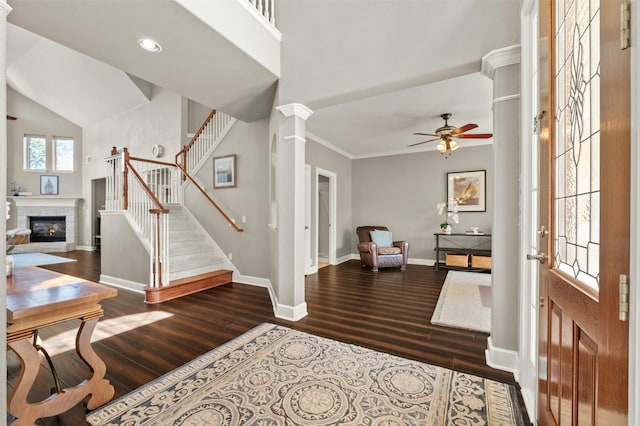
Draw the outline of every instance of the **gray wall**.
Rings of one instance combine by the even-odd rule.
[[[34,196],[40,196],[40,176],[44,174],[59,176],[59,197],[81,197],[82,185],[82,167],[83,145],[82,129],[66,119],[32,101],[7,86],[7,109],[9,114],[18,117],[17,121],[7,121],[7,194],[12,181],[16,182],[26,191],[33,192]],[[50,144],[54,136],[62,136],[71,137],[75,140],[74,153],[74,172],[61,172],[49,170],[41,172],[23,171],[23,139],[25,134],[44,135]],[[6,223],[9,230],[15,227],[16,216],[13,210],[10,221]]]
[[[136,236],[131,230],[129,223],[123,214],[118,212],[106,212],[101,215],[102,240],[101,261],[101,274],[145,285],[149,283],[150,259],[149,255]]]
[[[438,232],[442,217],[438,215],[436,207],[437,203],[446,201],[446,185],[447,173],[465,171],[486,170],[486,212],[464,212],[459,214],[460,222],[452,224],[454,232],[463,232],[471,226],[477,226],[486,233],[491,232],[493,197],[493,161],[491,144],[482,146],[460,148],[446,159],[436,151],[354,160],[353,165],[353,227],[351,231],[352,253],[358,253],[355,227],[365,225],[380,225],[387,226],[393,234],[394,240],[405,240],[410,242],[409,258],[433,260],[435,243],[433,233]]]
[[[352,222],[352,195],[352,172],[353,162],[349,159],[307,138],[306,149],[306,163],[310,165],[312,178],[311,187],[311,222],[312,258],[318,248],[315,239],[316,208],[315,199],[317,188],[315,180],[316,168],[320,168],[335,173],[337,185],[336,204],[336,258],[350,255],[352,251],[352,237],[355,233]]]
[[[185,204],[226,254],[232,253],[233,257],[232,261],[241,274],[265,278],[269,278],[269,261],[271,255],[268,248],[268,159],[268,123],[266,119],[251,123],[238,121],[216,149],[214,157],[232,154],[237,154],[236,188],[213,189],[213,161],[208,161],[204,167],[200,169],[196,177],[198,181],[229,216],[235,219],[237,224],[245,230],[240,233],[236,232],[191,184],[185,193]],[[243,215],[246,219],[246,223],[242,223]]]
[[[188,114],[183,104],[183,98],[172,92],[152,85],[151,101],[147,104],[133,110],[124,112],[95,124],[83,128],[83,138],[85,146],[82,174],[82,196],[85,200],[85,206],[93,206],[92,193],[92,180],[106,176],[106,166],[103,159],[110,155],[111,147],[127,147],[132,156],[151,158],[151,148],[155,143],[165,146],[165,156],[159,160],[171,162],[176,152],[180,149],[183,126],[183,115]],[[92,245],[92,221],[91,215],[87,213],[86,218],[80,225],[79,232],[80,236],[79,245]]]

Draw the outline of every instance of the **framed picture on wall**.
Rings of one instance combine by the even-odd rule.
[[[237,169],[236,154],[218,157],[214,157],[214,188],[218,189],[231,188],[236,187]]]
[[[40,175],[40,195],[59,195],[59,177],[54,175]]]
[[[453,172],[447,173],[447,199],[455,201],[458,205],[458,212],[482,212],[486,211],[486,170],[479,170],[475,171]]]

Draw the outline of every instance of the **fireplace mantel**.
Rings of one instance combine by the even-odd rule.
[[[14,202],[17,207],[31,207],[35,206],[39,207],[43,206],[50,207],[77,207],[78,203],[82,198],[53,197],[49,196],[14,196],[10,197]]]

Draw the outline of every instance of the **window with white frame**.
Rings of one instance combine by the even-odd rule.
[[[54,153],[54,170],[59,171],[74,171],[74,139],[67,137],[53,137]]]
[[[74,139],[70,137],[60,137],[54,136],[51,142],[51,148],[49,148],[49,144],[46,137],[41,135],[25,135],[24,140],[24,170],[41,171],[51,170],[65,172],[74,172]]]
[[[27,170],[42,171],[46,170],[47,160],[47,148],[46,137],[39,135],[25,135],[24,140],[24,168]]]

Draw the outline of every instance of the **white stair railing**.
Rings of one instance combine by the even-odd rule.
[[[260,14],[266,18],[268,22],[275,26],[275,7],[274,0],[248,0],[256,9]]]
[[[131,157],[126,148],[119,149],[113,148],[111,156],[106,159],[107,169],[107,182],[105,206],[105,210],[126,210],[144,240],[149,242],[150,264],[150,287],[158,287],[169,284],[169,253],[168,236],[169,230],[168,211],[163,204],[180,202],[180,174],[177,168],[171,164]]]
[[[181,166],[192,176],[196,174],[198,169],[203,165],[203,161],[209,158],[209,154],[211,153],[237,120],[229,115],[219,111],[213,110],[209,115],[199,130],[195,134],[191,141],[178,152],[175,157],[175,163]]]

